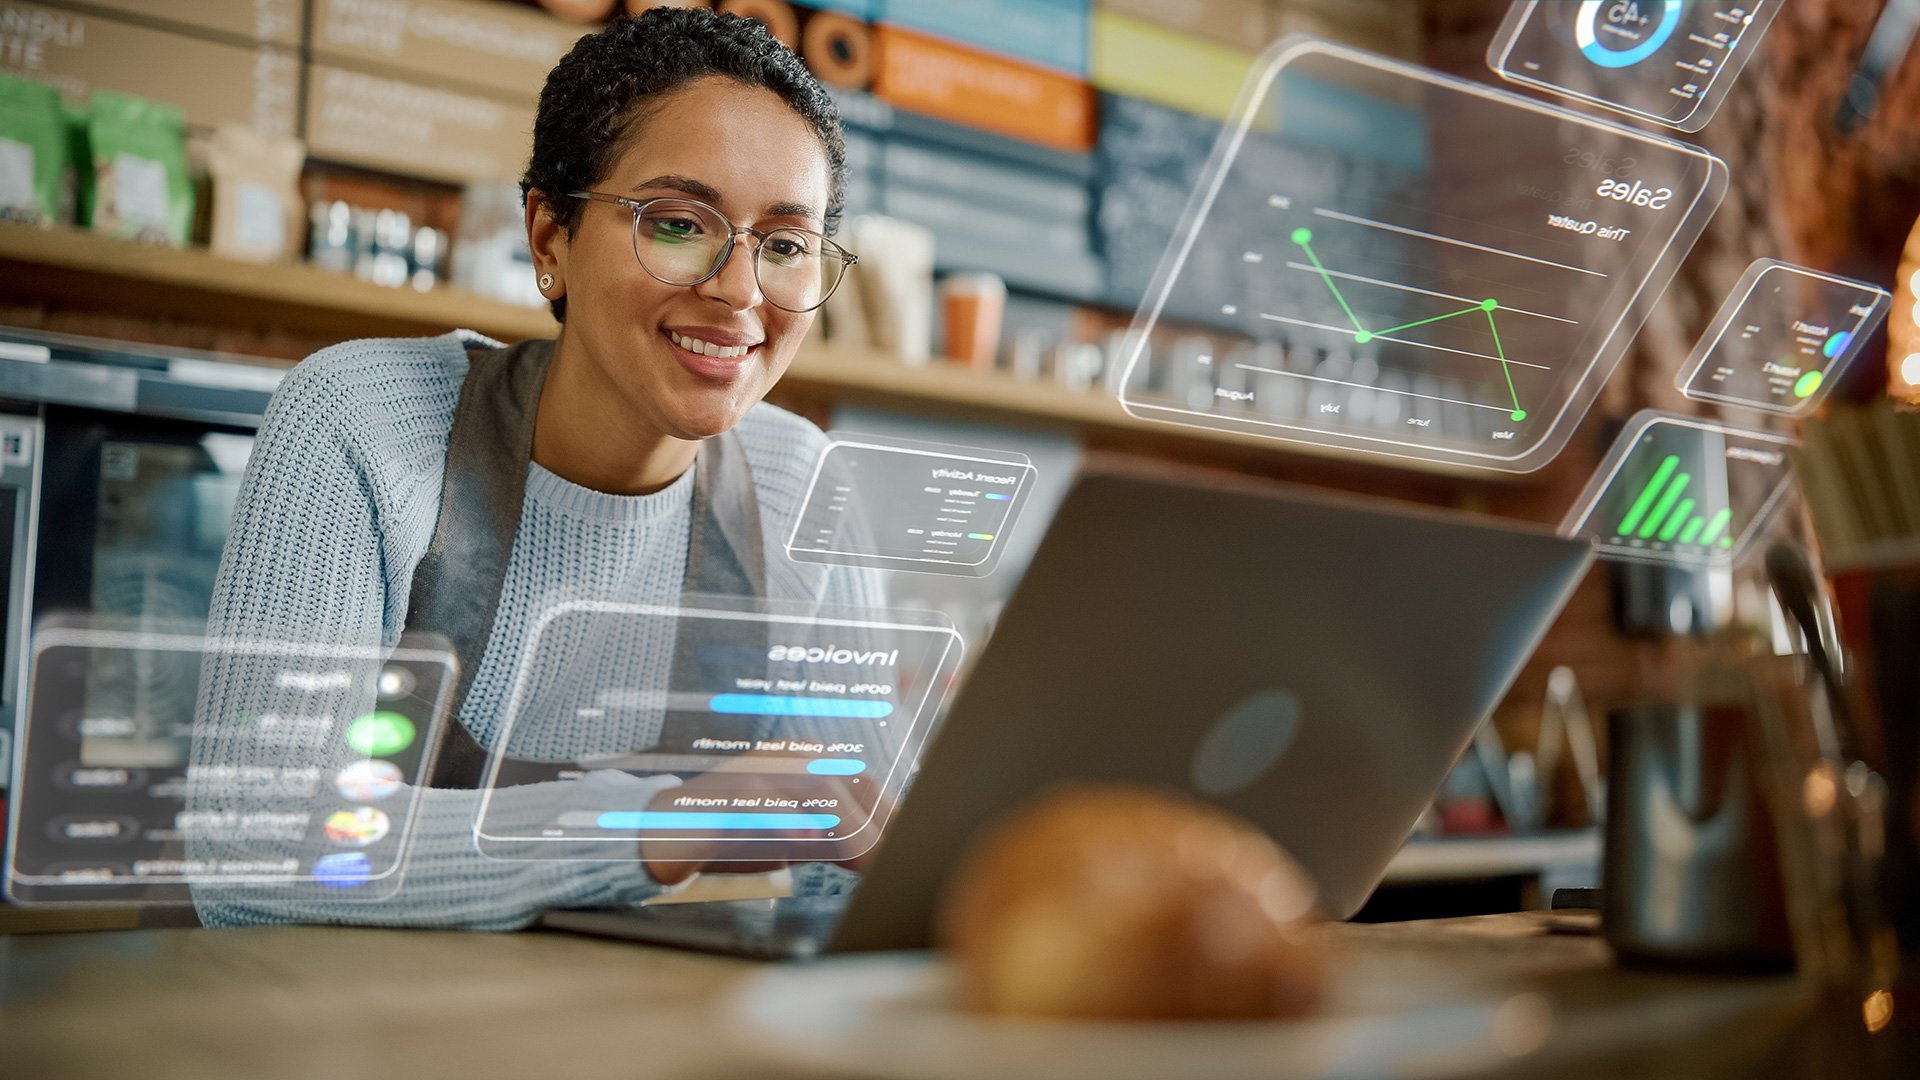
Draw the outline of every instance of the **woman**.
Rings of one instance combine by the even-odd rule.
[[[825,439],[807,422],[760,402],[790,363],[815,314],[853,259],[826,238],[840,214],[845,152],[835,108],[822,87],[759,23],[700,10],[655,9],[582,38],[552,72],[541,95],[523,193],[536,281],[563,327],[556,340],[499,349],[465,336],[352,341],[318,353],[291,371],[268,411],[249,467],[213,598],[212,632],[228,638],[308,638],[394,645],[404,630],[432,630],[453,639],[462,664],[457,717],[415,818],[412,864],[400,894],[377,904],[195,890],[203,921],[216,925],[291,919],[506,928],[522,924],[542,907],[627,902],[657,892],[660,882],[638,864],[484,860],[473,851],[474,794],[487,753],[499,745],[506,696],[534,624],[556,596],[580,593],[671,606],[686,592],[728,592],[870,607],[879,600],[870,575],[767,559],[795,518]],[[542,734],[541,752],[561,758],[645,745],[659,733],[606,720]],[[218,715],[259,714],[270,688],[227,677],[203,695]],[[674,628],[669,621],[628,641],[579,643],[670,665]],[[218,735],[195,737],[195,762],[230,764],[262,750]],[[564,693],[566,672],[535,672],[534,695]]]

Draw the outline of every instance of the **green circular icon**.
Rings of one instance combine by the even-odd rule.
[[[1822,384],[1824,377],[1823,372],[1816,370],[1810,370],[1801,375],[1795,382],[1792,389],[1796,397],[1803,399],[1808,397],[1815,393]]]
[[[348,725],[345,734],[346,744],[356,752],[372,757],[383,757],[395,755],[409,747],[414,740],[416,732],[412,721],[402,714],[388,711],[376,711],[358,717]]]
[[[1304,227],[1294,228],[1291,234],[1291,239],[1295,244],[1303,246],[1311,242],[1312,237],[1312,232],[1308,229]]]

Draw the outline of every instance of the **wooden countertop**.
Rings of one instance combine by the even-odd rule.
[[[0,1070],[9,1076],[181,1080],[329,1077],[620,1077],[757,1078],[796,1075],[760,1046],[732,1000],[772,965],[553,933],[502,934],[288,927],[222,931],[156,930],[0,937]],[[1523,1021],[1505,1051],[1515,1075],[1593,1076],[1746,1076],[1808,1009],[1810,995],[1794,979],[1693,977],[1621,971],[1596,936],[1564,932],[1567,918],[1536,914],[1318,928],[1347,964],[1367,965],[1394,995],[1427,994],[1439,1002],[1471,985],[1510,995]]]

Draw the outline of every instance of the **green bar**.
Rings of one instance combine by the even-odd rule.
[[[1702,545],[1712,545],[1729,523],[1731,515],[1731,508],[1721,510],[1711,518],[1699,540]]]
[[[1676,455],[1670,455],[1663,460],[1654,475],[1640,494],[1617,530],[1618,535],[1626,536],[1633,532],[1671,474],[1677,468],[1680,458]]]
[[[1665,527],[1660,530],[1658,538],[1661,542],[1669,542],[1673,539],[1687,521],[1688,516],[1694,508],[1696,502],[1689,498],[1681,501],[1673,510],[1672,514],[1668,518]]]
[[[1680,473],[1674,476],[1667,490],[1639,530],[1638,536],[1643,539],[1651,538],[1656,532],[1674,504],[1678,501],[1690,480],[1690,474]]]
[[[1692,544],[1705,523],[1705,519],[1695,516],[1688,524],[1680,535],[1679,541],[1683,544]]]

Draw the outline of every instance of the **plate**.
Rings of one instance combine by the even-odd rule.
[[[1248,1078],[1445,1077],[1484,1069],[1536,1049],[1548,1023],[1548,1004],[1537,994],[1463,980],[1456,971],[1410,972],[1404,959],[1388,968],[1361,956],[1346,958],[1321,1016],[1294,1021],[1232,1022],[1069,1021],[988,1017],[959,1010],[950,966],[931,953],[866,954],[769,969],[741,989],[728,1006],[743,1046],[770,1065],[844,1077],[884,1077],[935,1080],[1010,1080],[1022,1077],[1095,1080]]]

